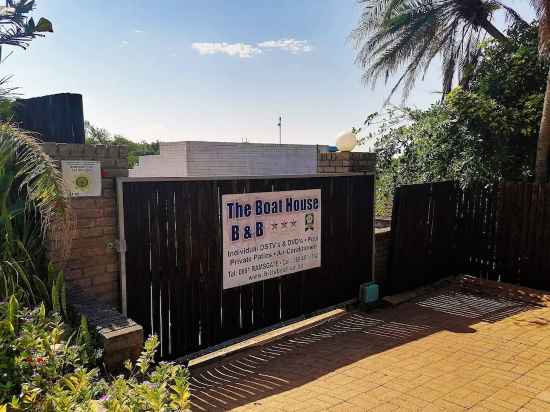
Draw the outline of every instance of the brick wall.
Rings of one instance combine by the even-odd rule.
[[[319,153],[318,164],[318,173],[375,173],[376,163],[376,153],[358,152],[337,152],[333,153],[323,152]]]
[[[92,160],[101,162],[102,174],[102,195],[98,197],[71,198],[71,203],[74,220],[71,248],[66,259],[60,259],[53,251],[52,258],[64,271],[68,285],[75,285],[86,293],[102,302],[120,308],[119,259],[117,248],[118,231],[115,182],[116,177],[128,176],[128,150],[126,146],[115,146],[45,143],[41,147],[55,160]]]

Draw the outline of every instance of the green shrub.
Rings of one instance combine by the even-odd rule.
[[[85,319],[77,331],[70,332],[57,313],[47,314],[44,303],[34,309],[23,308],[13,295],[7,302],[0,303],[0,412],[19,411],[114,411],[179,411],[188,409],[189,396],[188,375],[186,368],[168,363],[153,364],[159,338],[153,336],[146,341],[144,351],[135,363],[126,362],[127,374],[114,377],[102,377],[99,368],[92,367],[101,353],[92,347]]]
[[[69,201],[66,196],[61,174],[55,162],[44,153],[38,141],[31,136],[6,123],[0,123],[0,301],[15,293],[21,302],[34,306],[44,299],[44,288],[39,288],[37,279],[48,285],[48,295],[52,292],[51,299],[60,294],[59,285],[52,291],[54,285],[42,275],[47,273],[46,239],[57,240],[56,246],[61,252],[70,246],[70,232],[71,222]]]
[[[386,214],[391,211],[391,201],[395,188],[402,185],[450,180],[454,180],[465,186],[480,182],[487,185],[505,181],[531,181],[534,175],[536,148],[550,62],[538,58],[538,23],[528,25],[513,25],[507,31],[510,43],[505,45],[490,40],[481,47],[478,66],[472,74],[470,87],[457,87],[442,101],[423,109],[390,107],[379,115],[371,115],[366,121],[369,132],[363,142],[371,141],[377,154],[377,215]]]
[[[110,411],[182,411],[187,409],[189,405],[189,396],[188,373],[186,369],[180,366],[165,362],[159,363],[156,367],[152,368],[154,357],[159,344],[157,336],[152,336],[146,341],[144,350],[134,365],[129,360],[124,364],[130,376],[120,375],[113,379],[104,398],[103,405]]]

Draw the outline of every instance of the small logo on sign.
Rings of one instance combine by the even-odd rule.
[[[305,215],[305,232],[307,232],[309,230],[313,231],[314,229],[314,215],[313,213],[309,213]]]
[[[88,191],[90,188],[90,180],[88,176],[84,174],[80,174],[82,175],[77,176],[74,181],[75,186],[79,191],[84,192]]]

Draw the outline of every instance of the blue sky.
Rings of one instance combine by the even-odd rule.
[[[14,74],[13,84],[21,87],[24,98],[62,92],[82,93],[84,100],[85,117],[94,124],[135,140],[210,140],[272,142],[278,141],[277,117],[283,115],[283,141],[287,143],[332,144],[337,132],[361,124],[368,114],[379,110],[390,88],[382,83],[374,90],[361,84],[361,72],[354,64],[354,49],[345,39],[357,22],[360,10],[356,0],[172,0],[153,2],[149,0],[38,0],[34,15],[47,17],[53,22],[55,33],[34,41],[27,51],[17,50],[2,66],[2,74]],[[412,93],[407,104],[424,107],[436,99],[440,83],[436,66]],[[534,17],[527,0],[508,0],[525,19]],[[393,102],[400,103],[399,95]]]

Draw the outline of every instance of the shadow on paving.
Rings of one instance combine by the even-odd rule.
[[[491,323],[539,307],[534,305],[507,299],[484,296],[451,289],[446,289],[394,308],[377,309],[371,312],[352,312],[300,333],[285,337],[273,342],[228,356],[215,363],[211,363],[203,367],[197,366],[191,370],[192,410],[197,411],[226,410],[238,407],[303,385],[338,369],[360,360],[441,331],[449,331],[457,333],[473,333],[477,331],[469,326],[483,321]]]

